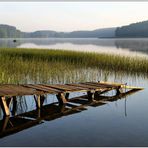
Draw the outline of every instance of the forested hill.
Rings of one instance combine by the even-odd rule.
[[[0,38],[57,38],[55,37],[60,38],[91,38],[108,37],[115,37],[115,29],[117,28],[106,28],[100,29],[89,31],[81,31],[65,32],[59,32],[48,30],[44,30],[32,32],[23,32],[19,30],[12,26],[6,25],[0,25]]]
[[[148,37],[148,21],[144,21],[142,22],[134,23],[129,25],[115,28],[116,27],[108,28],[98,29],[90,31],[82,31],[64,32],[58,32],[50,30],[43,30],[32,32],[22,32],[22,31],[17,29],[16,27],[7,25],[0,25],[0,38],[111,38],[118,37],[116,38],[122,37],[129,38],[129,37],[133,38],[140,37]]]
[[[11,26],[7,25],[0,25],[0,38],[5,38],[10,37],[8,38],[15,37],[21,37],[22,34],[21,31],[17,30],[16,27]]]
[[[135,37],[133,38],[140,37],[148,37],[148,21],[144,21],[142,22],[134,23],[126,26],[118,27],[115,32],[115,36],[118,37]]]

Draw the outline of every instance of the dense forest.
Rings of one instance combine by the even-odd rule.
[[[89,31],[81,31],[65,32],[59,32],[48,30],[44,30],[32,32],[23,32],[19,30],[12,26],[6,25],[0,25],[0,38],[91,38],[108,37],[115,37],[115,29],[117,28],[108,28],[100,29]]]
[[[7,25],[0,25],[0,38],[4,38],[11,37],[9,38],[14,37],[21,37],[22,34],[21,31],[17,30],[16,27],[11,26]]]
[[[115,36],[118,37],[136,37],[134,38],[139,37],[148,37],[148,21],[144,21],[142,22],[134,23],[126,26],[118,27],[115,32]]]
[[[134,23],[129,25],[115,28],[106,28],[89,31],[82,31],[64,32],[59,32],[48,30],[44,30],[32,32],[23,32],[17,29],[15,28],[17,27],[6,25],[0,25],[0,38],[102,38],[127,37],[148,37],[148,21],[144,21],[142,22]]]

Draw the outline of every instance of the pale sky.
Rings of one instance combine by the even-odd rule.
[[[15,26],[22,31],[27,31],[27,32],[39,30],[48,30],[63,31],[86,30],[92,30],[101,28],[121,26],[127,24],[141,21],[148,20],[148,2],[0,2],[0,24],[6,24]]]

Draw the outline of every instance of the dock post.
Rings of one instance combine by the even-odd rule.
[[[40,101],[41,96],[39,95],[35,96],[34,94],[34,98],[36,105],[36,107],[39,108],[41,107],[41,99]]]
[[[92,100],[90,101],[94,100],[94,94],[95,92],[88,91],[87,93],[88,99],[88,100]]]
[[[66,93],[65,96],[66,100],[70,99],[69,98],[69,93]]]
[[[60,105],[62,105],[68,102],[67,101],[67,100],[64,94],[65,93],[59,93],[56,95]]]
[[[44,96],[46,95],[41,95],[40,98],[40,106],[41,108],[44,102],[46,97]]]
[[[7,102],[6,99],[6,97],[4,96],[2,97],[1,98],[2,110],[3,110],[4,116],[10,116],[10,111],[9,107],[12,100],[12,96],[10,99],[9,97]]]
[[[123,91],[120,85],[116,90],[116,95],[118,95],[122,93],[123,93]]]
[[[98,91],[95,91],[94,96],[94,98],[96,98],[100,97],[100,93],[102,92]]]

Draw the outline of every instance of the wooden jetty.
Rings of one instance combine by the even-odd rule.
[[[94,98],[99,96],[104,93],[108,92],[115,89],[117,94],[121,94],[123,92],[123,88],[124,89],[140,90],[144,88],[141,88],[128,86],[125,84],[113,83],[100,81],[98,82],[89,82],[81,83],[61,84],[26,84],[18,85],[10,84],[6,84],[0,85],[0,97],[1,105],[3,112],[5,116],[10,116],[10,111],[9,106],[10,108],[10,104],[13,100],[14,107],[15,105],[15,101],[17,96],[20,96],[33,95],[36,103],[37,108],[41,108],[41,107],[43,104],[42,98],[43,99],[45,94],[54,94],[56,95],[60,105],[65,104],[71,100],[70,98],[69,100],[69,94],[73,92],[86,92],[87,94],[87,99],[90,100],[94,100]]]
[[[65,104],[61,105],[60,106],[58,102],[56,102],[42,106],[41,108],[38,108],[34,110],[22,113],[18,115],[10,117],[11,116],[6,116],[1,120],[0,121],[0,138],[4,137],[8,135],[16,133],[25,129],[26,129],[30,128],[39,124],[41,124],[45,121],[51,121],[60,118],[70,115],[77,114],[84,111],[88,109],[87,107],[89,106],[94,107],[98,107],[106,104],[109,102],[111,102],[116,101],[120,99],[124,99],[128,96],[138,91],[138,89],[133,89],[126,92],[121,93],[110,97],[108,96],[100,95],[100,96],[95,98],[95,102],[94,100],[88,100],[88,99],[87,95],[85,95],[78,97],[73,98],[69,100],[70,101]]]

